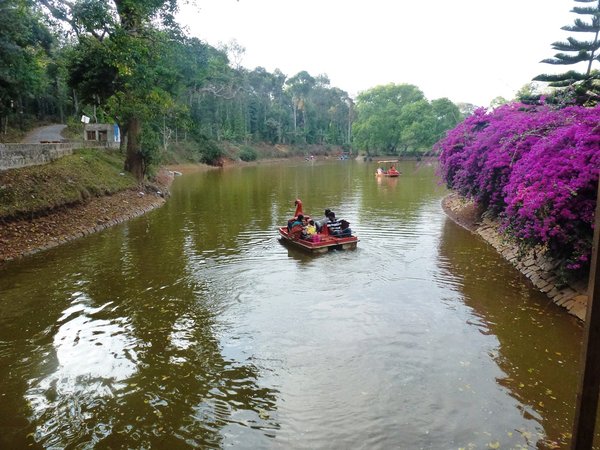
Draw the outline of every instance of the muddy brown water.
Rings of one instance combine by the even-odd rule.
[[[0,271],[0,448],[287,448],[566,448],[574,414],[582,327],[541,293],[482,240],[456,225],[443,214],[439,201],[448,193],[437,181],[433,164],[410,162],[400,164],[402,175],[397,179],[375,178],[376,164],[347,161],[316,161],[228,169],[177,177],[168,204],[140,218],[68,244],[7,265]],[[355,251],[335,251],[315,257],[281,244],[275,230],[292,214],[294,198],[302,198],[306,212],[318,217],[327,206],[349,221],[360,241]]]

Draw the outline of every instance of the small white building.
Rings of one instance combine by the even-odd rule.
[[[84,141],[103,143],[103,144],[110,143],[120,143],[120,130],[117,124],[96,124],[86,123],[84,126]]]

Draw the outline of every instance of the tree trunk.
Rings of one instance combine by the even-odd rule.
[[[296,133],[297,129],[297,99],[295,98],[293,98],[293,118],[294,134]]]
[[[74,116],[77,117],[79,112],[79,104],[76,90],[74,88],[72,92],[73,94],[72,96],[73,100],[74,112]]]
[[[145,173],[145,166],[143,156],[141,152],[140,144],[139,140],[141,132],[140,118],[134,117],[128,120],[126,127],[127,145],[125,164],[124,169],[134,175],[137,180],[141,182],[143,180]]]

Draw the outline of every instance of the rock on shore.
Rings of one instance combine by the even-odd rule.
[[[494,220],[481,217],[481,213],[473,202],[463,198],[456,193],[452,193],[442,200],[442,206],[446,214],[457,223],[472,232],[480,236],[491,245],[506,259],[528,278],[535,287],[552,299],[554,303],[565,308],[571,314],[584,322],[586,316],[588,296],[586,295],[587,283],[583,280],[568,286],[561,286],[557,284],[558,277],[554,270],[558,263],[545,255],[543,251],[539,249],[530,250],[526,255],[520,255],[517,244],[512,242],[499,232],[499,223]]]

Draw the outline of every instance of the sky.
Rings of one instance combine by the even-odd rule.
[[[446,97],[456,103],[469,103],[487,107],[495,97],[514,98],[516,92],[540,73],[558,73],[572,68],[583,71],[580,67],[555,66],[539,62],[556,54],[550,45],[571,36],[585,40],[585,34],[576,35],[560,30],[562,26],[571,25],[577,16],[569,11],[577,4],[572,0],[411,0],[195,0],[193,4],[183,5],[177,20],[188,29],[188,33],[215,47],[235,40],[246,49],[240,64],[251,70],[260,65],[272,73],[277,68],[290,77],[303,70],[314,76],[326,73],[332,85],[346,91],[352,96],[379,85],[408,83],[418,86],[429,100]]]

